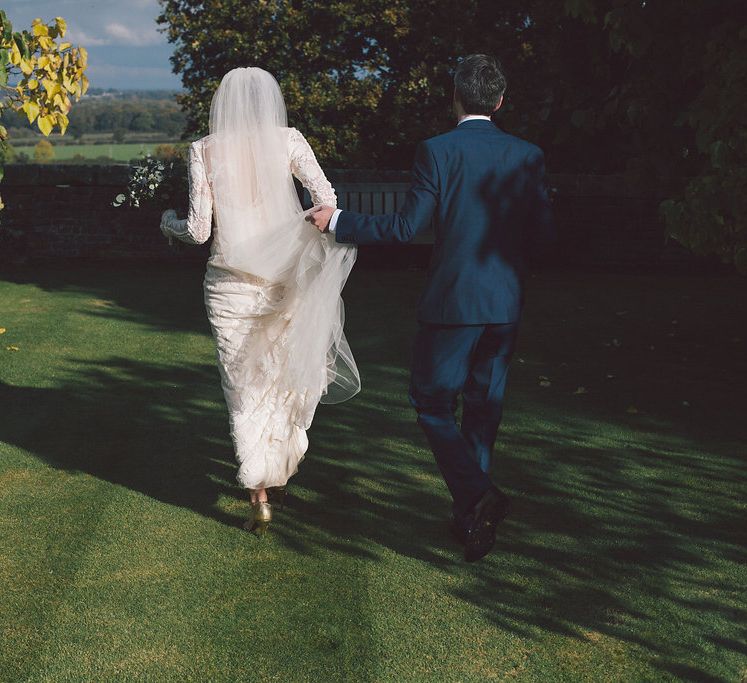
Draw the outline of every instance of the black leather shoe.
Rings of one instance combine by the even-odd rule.
[[[468,562],[473,562],[482,558],[491,550],[495,543],[497,526],[509,512],[509,498],[495,487],[491,487],[473,507],[473,522],[466,534],[464,558]]]

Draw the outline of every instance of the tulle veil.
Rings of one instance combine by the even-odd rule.
[[[344,307],[340,294],[357,256],[355,247],[336,243],[333,236],[320,233],[306,219],[291,176],[287,142],[287,113],[278,83],[270,73],[257,67],[233,69],[224,76],[213,97],[210,112],[209,133],[204,144],[205,163],[212,191],[216,225],[215,239],[226,265],[231,269],[280,287],[282,295],[272,299],[273,317],[262,340],[254,336],[247,340],[223,379],[230,410],[242,410],[242,390],[252,374],[273,366],[280,387],[296,424],[308,429],[318,403],[336,403],[349,399],[360,391],[360,376],[343,331]]]

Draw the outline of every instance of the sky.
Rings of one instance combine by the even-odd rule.
[[[32,19],[40,16],[47,24],[59,15],[67,21],[68,29],[65,39],[89,50],[89,64],[87,72],[91,87],[126,89],[181,89],[180,78],[172,73],[169,58],[174,48],[159,31],[155,20],[159,12],[158,0],[4,0],[2,4],[15,30],[29,29]]]

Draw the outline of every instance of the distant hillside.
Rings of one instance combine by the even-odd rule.
[[[74,105],[70,115],[70,124],[65,137],[55,136],[55,144],[75,143],[83,140],[93,142],[103,141],[178,140],[184,131],[185,117],[176,101],[177,92],[164,90],[133,90],[91,89],[82,100]],[[38,131],[30,126],[24,114],[7,111],[2,115],[2,122],[9,130],[11,144],[29,143],[41,137]]]

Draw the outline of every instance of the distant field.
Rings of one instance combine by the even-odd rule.
[[[133,158],[137,158],[143,154],[151,153],[156,146],[164,143],[153,142],[151,143],[92,144],[72,145],[60,145],[54,147],[54,160],[59,161],[69,160],[78,154],[87,159],[95,159],[101,156],[109,157],[117,161],[127,161]],[[18,146],[13,149],[18,153],[26,153],[32,161],[34,154],[34,146]]]

